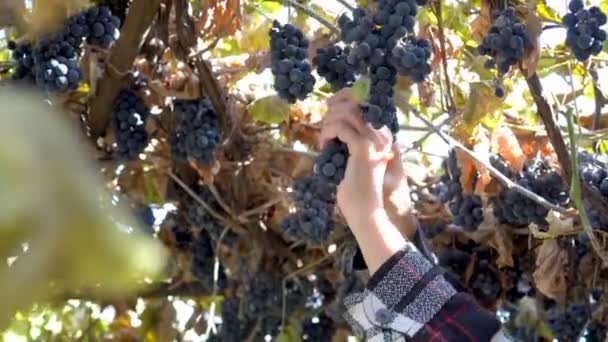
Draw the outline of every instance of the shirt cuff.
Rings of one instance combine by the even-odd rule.
[[[440,311],[442,307],[456,292],[452,286],[444,279],[438,266],[433,266],[429,260],[420,252],[412,242],[407,241],[404,247],[388,259],[371,277],[364,291],[346,296],[345,303],[347,310],[344,317],[352,325],[355,332],[370,341],[383,341],[387,337],[397,341],[395,334],[412,337]]]

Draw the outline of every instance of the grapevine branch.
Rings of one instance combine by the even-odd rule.
[[[543,121],[548,136],[554,148],[564,173],[566,182],[570,185],[572,177],[570,154],[558,126],[555,121],[551,108],[543,95],[543,90],[538,76],[535,74],[526,78],[530,91],[537,106],[537,111]],[[608,215],[608,203],[598,191],[594,189],[587,183],[583,183],[582,190],[583,195],[590,203],[595,208],[597,208],[602,216]]]
[[[456,116],[450,116],[444,120],[436,126],[431,125],[429,128],[429,131],[416,141],[409,147],[404,151],[401,152],[403,153],[407,153],[415,149],[420,148],[423,142],[431,135],[436,132],[436,129],[439,130],[444,126],[450,123]],[[420,114],[413,110],[411,110],[417,114],[414,115],[419,116]]]
[[[97,86],[98,92],[91,101],[90,114],[88,121],[92,135],[95,137],[103,134],[111,118],[112,106],[122,87],[125,80],[124,72],[130,70],[144,40],[146,31],[152,23],[160,6],[161,0],[134,0],[131,5],[119,38],[111,50],[111,55],[105,75],[99,81]]]
[[[445,41],[445,35],[443,23],[442,12],[442,0],[435,0],[435,7],[436,15],[438,22],[439,38],[441,53],[442,64],[444,75],[446,87],[446,95],[448,102],[448,112],[452,117],[454,114],[456,109],[455,102],[453,96],[450,79],[448,73],[448,69],[446,52]]]
[[[450,146],[461,150],[488,169],[492,175],[496,177],[500,181],[509,189],[512,189],[518,193],[532,200],[546,208],[568,216],[573,216],[573,213],[565,209],[555,205],[533,192],[515,183],[495,168],[486,160],[475,153],[450,136],[445,134],[422,115],[416,111],[413,111],[414,115],[420,119],[430,128],[436,133]]]
[[[603,252],[597,239],[593,233],[590,226],[581,201],[584,196],[594,207],[599,209],[600,216],[608,215],[608,204],[601,194],[588,184],[583,182],[581,188],[581,183],[578,177],[576,168],[577,164],[575,146],[569,151],[558,127],[554,119],[551,109],[543,95],[542,86],[536,73],[526,79],[534,100],[537,106],[537,110],[543,121],[548,135],[555,150],[565,175],[567,183],[574,191],[575,198],[574,199],[582,215],[581,216],[584,229],[596,254],[601,258],[604,265],[608,265],[608,256]],[[574,138],[572,116],[572,112],[567,116],[568,120],[568,126],[571,143],[574,144]]]
[[[222,127],[226,127],[226,115],[227,111],[225,98],[216,78],[207,62],[200,57],[195,57],[192,61],[193,66],[197,70],[200,81],[201,92],[208,96],[219,116]]]
[[[597,71],[593,69],[589,69],[589,72],[592,77],[594,98],[595,105],[593,123],[592,127],[593,131],[599,130],[600,126],[601,111],[606,103],[606,99],[603,94],[597,83],[598,77]]]

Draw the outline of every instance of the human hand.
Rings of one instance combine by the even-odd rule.
[[[394,156],[392,145],[392,137],[388,129],[375,130],[363,120],[359,104],[351,95],[349,90],[345,89],[339,92],[327,101],[328,108],[320,138],[320,142],[322,146],[335,137],[345,143],[348,147],[350,155],[347,164],[344,178],[338,187],[337,196],[337,203],[349,226],[354,230],[363,229],[370,224],[376,214],[385,214],[383,190],[385,186],[385,175],[389,165]],[[397,189],[399,184],[392,176],[397,176],[398,168],[394,168],[395,171],[391,172],[391,181],[387,183],[388,189]]]

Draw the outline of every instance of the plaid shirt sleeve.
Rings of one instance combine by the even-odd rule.
[[[457,292],[444,278],[440,267],[432,264],[420,233],[417,233],[414,243],[408,241],[405,246],[382,265],[372,276],[362,292],[349,294],[345,300],[346,309],[345,317],[356,333],[371,342],[380,341],[404,341],[463,342],[510,341],[494,315],[480,307],[468,294]]]

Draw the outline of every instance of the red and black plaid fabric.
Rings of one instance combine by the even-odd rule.
[[[500,324],[495,315],[484,309],[479,306],[472,297],[464,293],[457,293],[446,303],[433,319],[426,323],[422,329],[412,338],[412,341],[439,342],[482,342],[491,341],[500,328]]]
[[[364,291],[350,294],[345,300],[347,311],[344,316],[355,332],[371,342],[406,341],[457,342],[495,342],[510,341],[494,313],[485,310],[468,294],[456,291],[443,276],[443,269],[434,263],[434,258],[425,245],[422,233],[419,229],[412,242],[407,241],[402,249],[389,258],[370,278]]]

